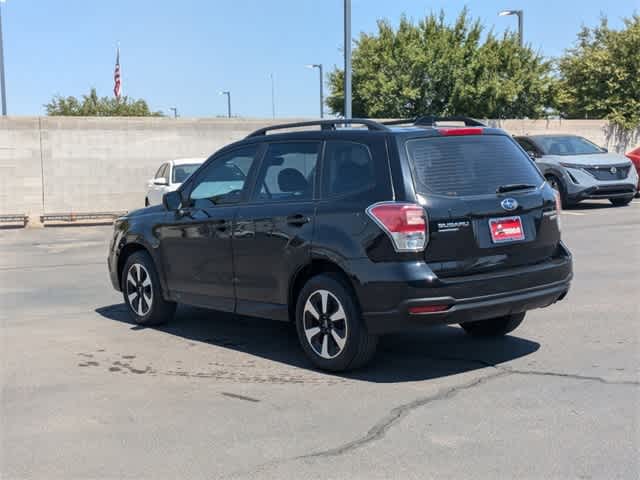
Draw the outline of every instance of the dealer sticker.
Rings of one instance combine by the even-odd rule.
[[[522,240],[525,238],[521,219],[518,215],[517,217],[498,218],[489,220],[489,224],[492,241],[495,243],[502,243]]]

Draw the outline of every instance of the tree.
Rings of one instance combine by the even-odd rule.
[[[145,100],[139,99],[132,99],[126,96],[120,98],[102,97],[98,97],[96,90],[93,87],[88,95],[82,95],[82,101],[72,96],[67,97],[55,96],[50,103],[45,105],[47,115],[54,116],[164,116],[161,111],[152,112],[149,108]]]
[[[529,48],[520,46],[517,34],[508,32],[498,39],[491,31],[482,39],[483,28],[478,20],[471,20],[464,8],[453,25],[446,25],[443,11],[438,15],[432,14],[416,24],[402,16],[397,30],[386,20],[378,20],[378,31],[373,35],[362,33],[356,43],[353,53],[353,115],[365,117],[412,117],[429,114],[440,115],[466,115],[482,118],[528,117],[535,118],[544,115],[545,109],[551,102],[551,64]],[[344,114],[343,71],[335,68],[329,77],[331,92],[327,102],[334,113]]]
[[[625,27],[617,32],[609,27],[606,17],[601,19],[599,26],[592,28],[585,27],[579,32],[576,45],[565,53],[558,61],[559,82],[557,88],[557,105],[560,112],[567,118],[606,118],[626,131],[640,126],[640,15],[636,14],[624,21]]]

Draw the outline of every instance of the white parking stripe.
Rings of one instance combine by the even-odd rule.
[[[562,211],[561,214],[572,215],[580,216],[584,216],[586,214],[584,213],[578,212],[566,211]]]

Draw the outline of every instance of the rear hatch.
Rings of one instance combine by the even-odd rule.
[[[443,129],[441,135],[408,139],[406,143],[406,151],[412,168],[416,192],[428,215],[430,236],[424,257],[435,273],[442,277],[457,276],[506,269],[539,263],[549,259],[557,252],[560,239],[559,222],[554,195],[533,163],[511,138],[504,134],[494,134],[482,129],[467,129],[463,130]]]

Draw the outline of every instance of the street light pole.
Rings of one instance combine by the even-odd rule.
[[[270,74],[271,80],[271,90],[272,110],[272,117],[274,120],[276,115],[275,110],[275,85],[274,74],[272,73]]]
[[[226,95],[227,97],[227,102],[228,118],[231,118],[231,95],[230,91],[222,91],[221,90],[220,95]]]
[[[504,10],[499,12],[499,16],[505,16],[518,15],[518,29],[520,45],[522,47],[524,46],[523,29],[523,10]]]
[[[168,108],[174,113],[174,118],[176,118],[177,120],[178,115],[177,111],[177,107],[172,107]]]
[[[352,118],[352,78],[351,31],[351,0],[344,0],[344,114],[345,118]]]
[[[3,38],[2,27],[2,3],[4,3],[4,0],[0,0],[0,80],[1,84],[0,87],[0,91],[2,110],[2,116],[7,116],[6,93],[5,77],[4,56]]]
[[[324,118],[324,103],[323,80],[323,64],[310,64],[306,66],[309,68],[317,68],[319,71],[319,89],[320,109],[320,118]]]

